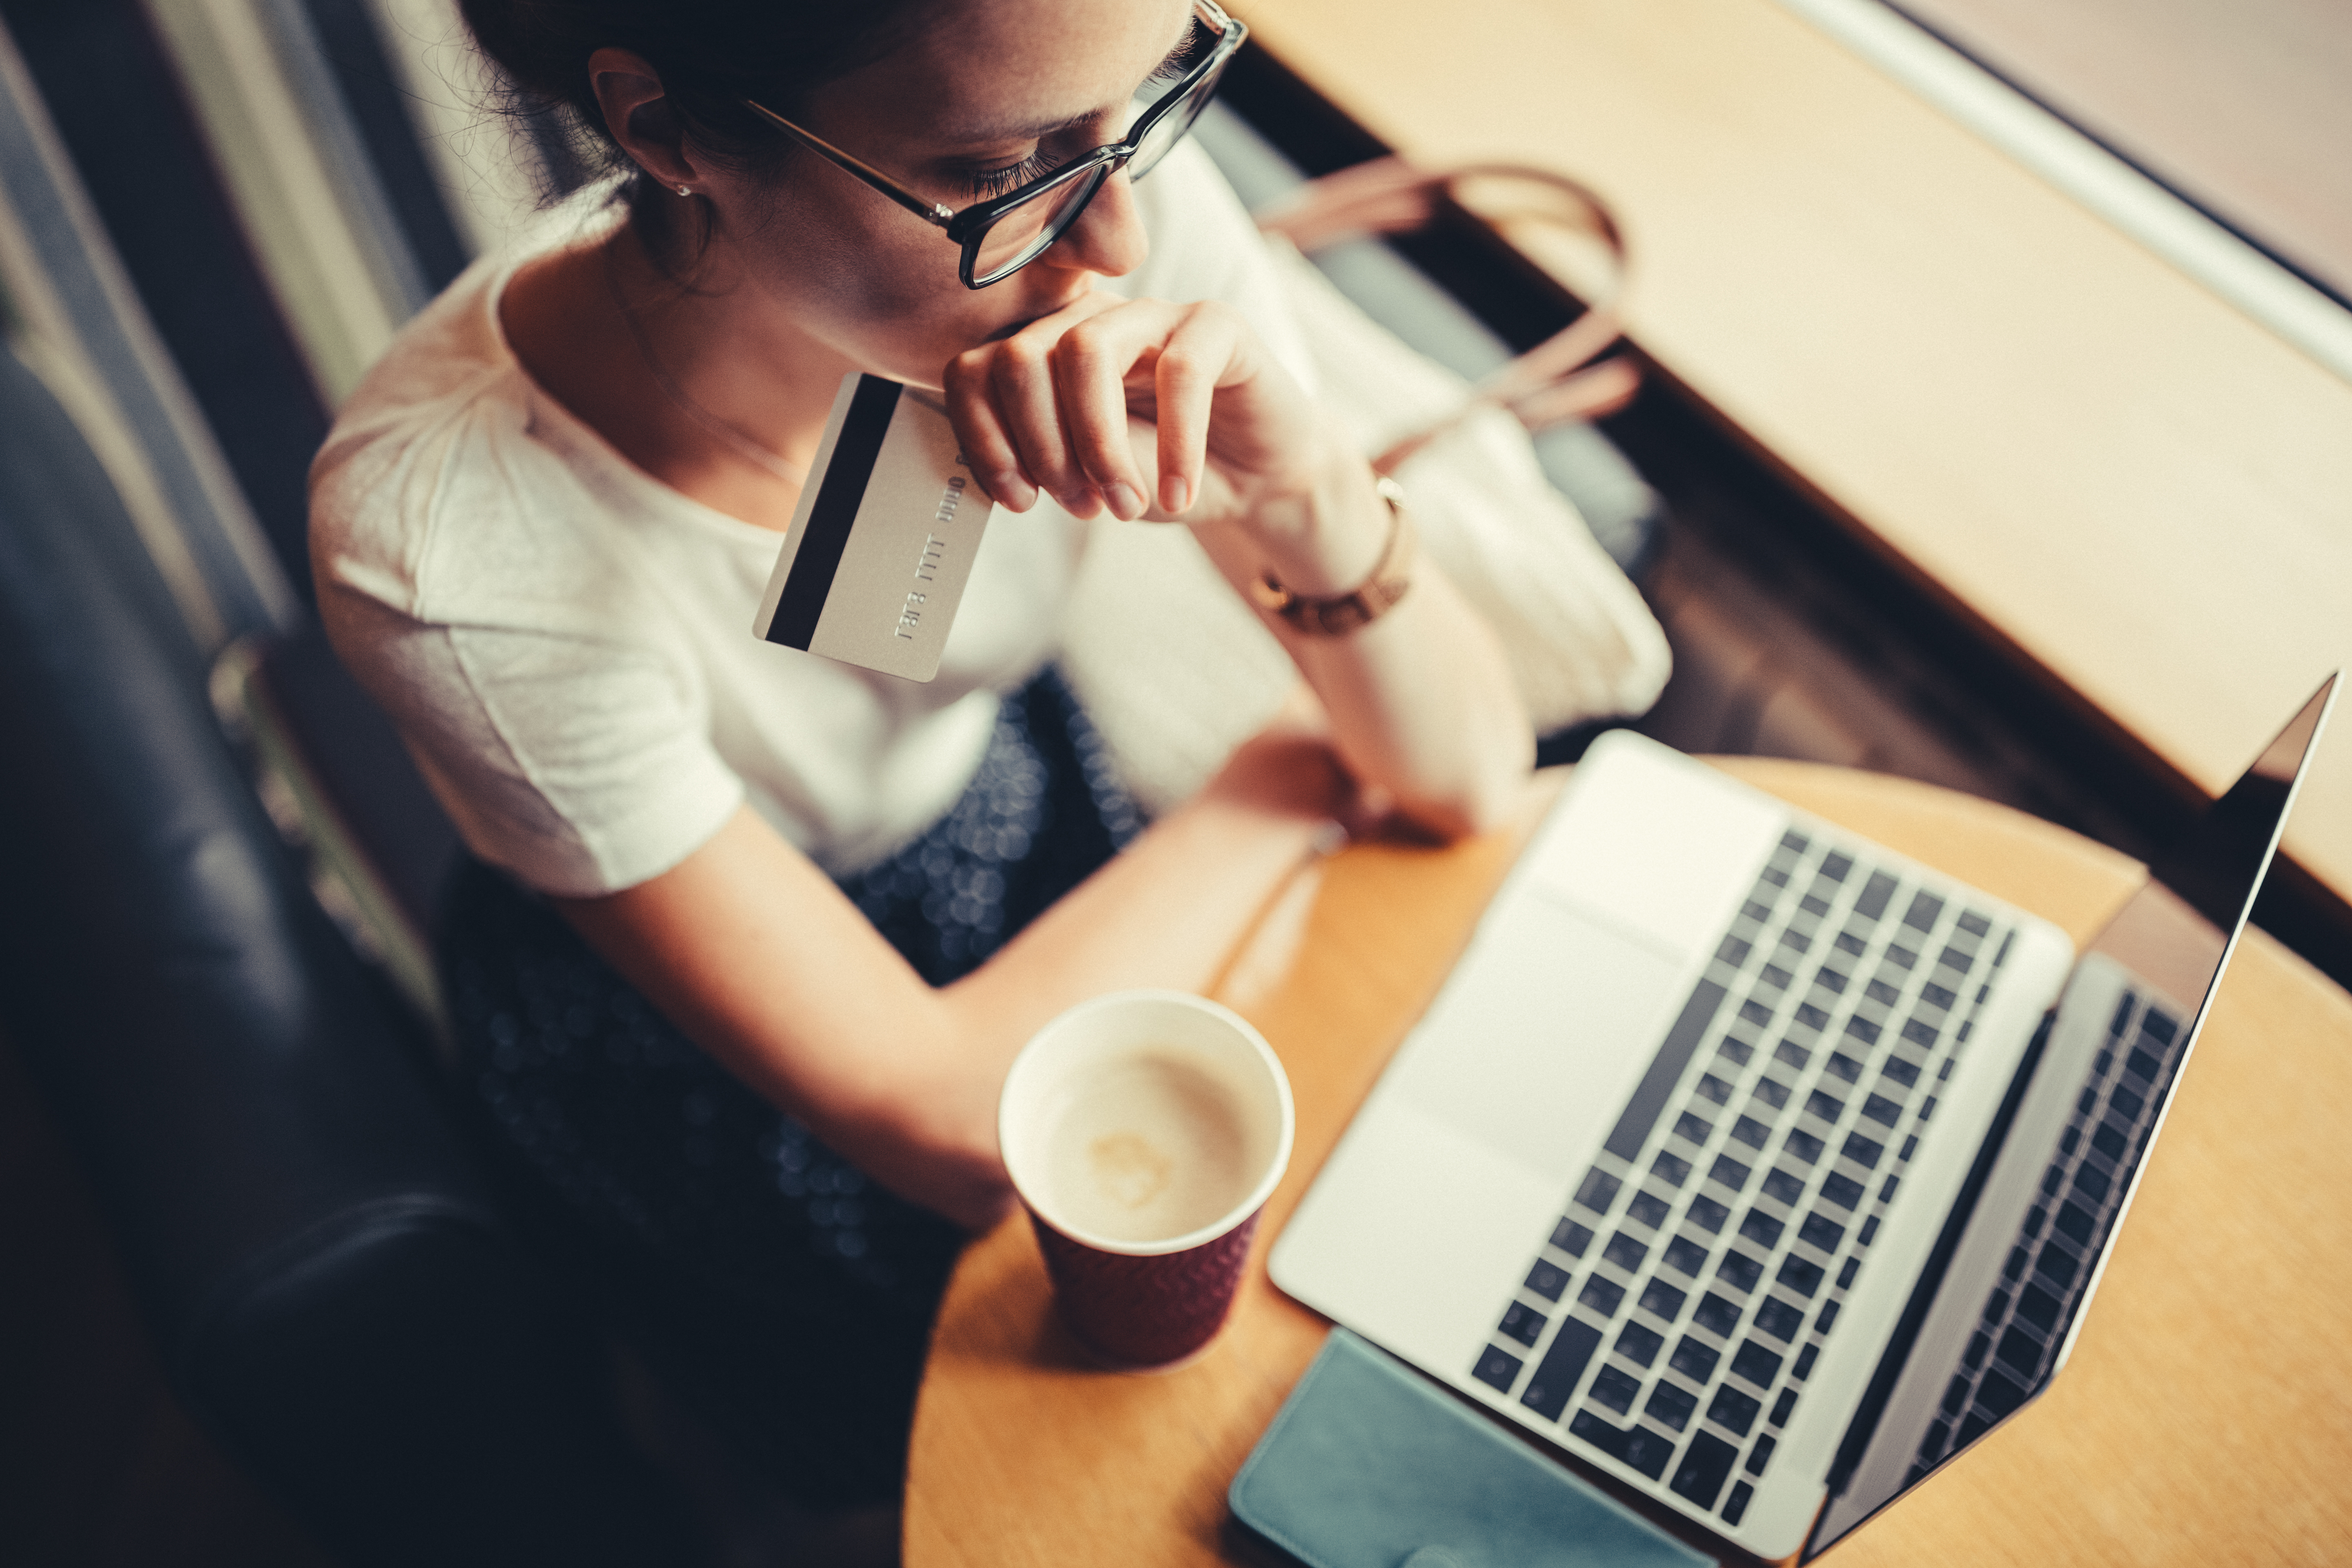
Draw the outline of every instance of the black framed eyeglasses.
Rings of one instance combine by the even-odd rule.
[[[1131,180],[1142,178],[1190,130],[1247,35],[1247,27],[1211,0],[1194,0],[1195,23],[1217,36],[1214,45],[1160,96],[1141,109],[1123,142],[1100,146],[1013,190],[957,211],[925,198],[753,100],[744,100],[746,106],[814,152],[931,225],[961,247],[960,272],[964,285],[976,290],[1004,279],[1043,253],[1072,226],[1108,179],[1124,168]]]

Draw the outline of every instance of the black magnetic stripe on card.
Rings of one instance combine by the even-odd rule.
[[[831,460],[820,480],[818,493],[769,629],[767,640],[803,650],[809,649],[901,393],[900,383],[865,374],[855,391]]]

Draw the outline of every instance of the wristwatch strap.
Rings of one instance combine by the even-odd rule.
[[[1412,584],[1416,552],[1414,535],[1400,486],[1385,476],[1376,476],[1376,489],[1390,509],[1390,531],[1381,555],[1364,584],[1348,594],[1320,597],[1304,596],[1285,586],[1268,572],[1252,584],[1254,601],[1306,636],[1343,637],[1377,619],[1402,600]]]

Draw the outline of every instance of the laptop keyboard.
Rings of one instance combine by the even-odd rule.
[[[2028,1212],[1943,1401],[1941,1414],[1924,1439],[1906,1486],[2020,1406],[2047,1375],[2089,1283],[2096,1258],[2117,1216],[2187,1042],[2182,1020],[2164,1005],[2125,992],[2041,1184],[2042,1201]]]
[[[1563,1215],[1542,1245],[1472,1375],[1562,1429],[1565,1447],[1608,1455],[1700,1510],[1739,1523],[1839,1313],[2013,936],[2013,931],[1941,890],[1859,861],[1850,850],[1792,829],[1783,837]]]

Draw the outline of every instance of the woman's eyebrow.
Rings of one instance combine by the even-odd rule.
[[[1057,121],[1025,124],[1002,124],[968,129],[949,133],[941,140],[957,144],[973,144],[1040,139],[1082,126],[1099,118],[1106,110],[1095,108]]]
[[[974,127],[948,132],[941,140],[955,143],[974,144],[994,142],[1039,139],[1077,128],[1107,112],[1103,108],[1094,108],[1054,121],[1022,124],[1001,124]],[[1196,21],[1194,15],[1188,12],[1183,32],[1144,79],[1149,80],[1180,61],[1192,38]]]

